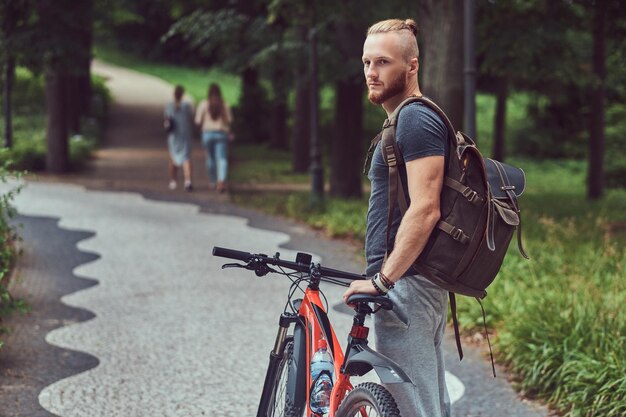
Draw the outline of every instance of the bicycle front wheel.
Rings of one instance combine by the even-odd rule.
[[[273,388],[267,414],[268,417],[302,417],[304,412],[304,401],[298,399],[303,393],[303,387],[298,382],[300,379],[298,373],[297,364],[294,354],[294,343],[291,339],[285,346],[284,354],[279,364],[275,382]]]
[[[390,393],[382,386],[375,383],[368,382],[360,384],[350,391],[341,404],[336,415],[338,417],[400,417],[399,411],[395,401]]]

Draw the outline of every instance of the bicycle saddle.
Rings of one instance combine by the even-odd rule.
[[[393,301],[385,296],[378,296],[366,294],[353,294],[347,300],[348,304],[367,303],[374,303],[378,305],[385,310],[393,310]]]

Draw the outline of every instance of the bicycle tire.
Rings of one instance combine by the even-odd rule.
[[[395,401],[389,391],[382,386],[375,383],[367,382],[358,385],[351,391],[348,394],[342,402],[336,414],[337,417],[360,417],[364,416],[373,417],[401,417]]]
[[[285,346],[284,354],[279,364],[278,369],[272,391],[267,413],[267,417],[302,417],[304,413],[304,404],[294,404],[293,399],[289,397],[287,390],[289,379],[295,377],[292,371],[290,374],[290,364],[294,359],[294,343],[291,339]]]

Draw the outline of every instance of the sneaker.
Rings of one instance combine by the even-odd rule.
[[[177,187],[177,182],[174,180],[170,180],[169,184],[168,186],[170,190],[175,190]]]
[[[186,191],[192,191],[193,189],[193,187],[191,181],[185,181],[184,187]]]

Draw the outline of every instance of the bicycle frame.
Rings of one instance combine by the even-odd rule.
[[[381,380],[386,383],[412,382],[397,364],[386,357],[370,349],[367,345],[368,328],[356,319],[349,336],[345,355],[342,349],[328,317],[315,284],[310,284],[306,290],[298,308],[298,316],[282,313],[280,321],[280,325],[274,348],[270,355],[270,361],[260,402],[257,417],[266,417],[268,410],[273,382],[288,339],[288,329],[293,324],[305,327],[303,336],[306,352],[304,360],[307,364],[298,363],[296,380],[291,382],[297,386],[291,386],[298,401],[304,401],[307,416],[314,416],[310,408],[310,388],[313,382],[311,378],[310,364],[314,351],[315,342],[321,338],[326,340],[333,360],[334,372],[336,376],[331,395],[329,417],[334,417],[335,413],[345,396],[353,387],[349,378],[354,375],[361,376],[373,369],[377,372]],[[294,343],[301,344],[298,334],[294,331]],[[297,397],[304,390],[306,398]],[[306,384],[302,384],[304,372],[306,376]],[[295,349],[303,349],[300,345]]]
[[[291,301],[292,292],[288,297],[295,313],[283,312],[280,317],[279,328],[273,350],[270,353],[270,360],[256,417],[268,417],[270,405],[276,402],[277,374],[285,365],[287,373],[285,384],[285,407],[295,407],[296,411],[306,411],[306,417],[322,417],[318,414],[312,413],[309,405],[312,382],[310,366],[317,340],[325,339],[333,361],[335,380],[331,394],[328,417],[335,417],[338,408],[348,391],[353,389],[350,380],[350,376],[361,376],[373,369],[378,375],[382,384],[412,382],[402,369],[389,358],[369,348],[367,338],[369,330],[365,325],[365,317],[373,312],[368,303],[377,304],[381,308],[389,310],[393,308],[393,302],[385,297],[362,294],[352,294],[347,301],[354,305],[355,312],[352,328],[348,336],[348,343],[344,353],[335,334],[320,296],[319,285],[324,277],[354,280],[364,279],[363,276],[329,268],[311,262],[311,255],[298,252],[295,262],[282,260],[277,252],[273,257],[214,246],[213,255],[242,261],[246,264],[231,263],[222,265],[222,268],[239,267],[254,271],[259,277],[275,271],[270,266],[284,267],[308,276],[305,280],[309,283],[304,293],[303,299]],[[285,349],[291,341],[289,361],[285,361]],[[293,324],[293,334],[287,333]],[[291,281],[297,286],[300,281]],[[361,414],[365,417],[365,411],[361,409]]]
[[[348,379],[342,378],[342,385],[346,389],[339,389],[339,378],[342,374],[340,368],[344,358],[339,342],[329,320],[320,297],[318,289],[312,289],[310,285],[305,291],[303,299],[299,300],[298,316],[287,314],[282,314],[279,323],[279,328],[274,348],[270,355],[270,365],[267,373],[259,407],[257,417],[263,417],[267,415],[270,398],[269,394],[272,388],[271,384],[275,378],[279,361],[283,357],[285,346],[288,340],[288,329],[292,324],[303,323],[305,352],[305,364],[298,364],[298,375],[295,380],[301,380],[302,376],[306,373],[306,384],[302,387],[306,393],[306,397],[302,399],[306,408],[307,416],[311,416],[310,403],[310,390],[307,388],[312,386],[310,363],[313,353],[314,341],[323,338],[327,340],[329,350],[333,359],[334,373],[338,376],[337,383],[333,388],[333,394],[331,398],[331,407],[330,416],[334,416],[334,411],[343,398],[347,389],[352,389]],[[343,390],[343,394],[338,393]]]

